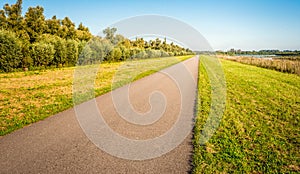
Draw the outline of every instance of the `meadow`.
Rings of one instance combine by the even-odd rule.
[[[199,79],[198,110],[194,131],[194,138],[193,173],[300,173],[300,141],[299,137],[300,127],[299,123],[300,119],[300,76],[293,74],[283,73],[271,70],[221,59],[221,63],[225,74],[227,90],[226,104],[226,108],[218,129],[209,141],[205,145],[201,145],[199,141],[202,129],[210,112],[211,98],[211,86],[204,64],[200,63]],[[201,56],[201,63],[210,57],[207,56]]]
[[[47,70],[31,71],[26,72],[4,73],[0,73],[0,136],[2,136],[20,128],[43,119],[67,109],[73,107],[72,93],[72,89],[75,67]],[[138,79],[189,58],[193,56],[182,56],[180,57],[173,57],[148,59],[109,63],[102,63],[99,68],[94,85],[95,95],[98,96],[112,90],[112,88],[116,88]],[[120,81],[112,83],[115,75],[124,64],[127,65],[122,77],[119,76]]]
[[[225,56],[219,56],[222,58],[229,60],[235,61],[241,63],[252,65],[264,68],[275,70],[281,72],[290,73],[300,75],[300,57],[298,56],[291,56],[279,57],[275,57],[271,59],[259,58],[244,57],[234,56],[229,56],[223,57]]]

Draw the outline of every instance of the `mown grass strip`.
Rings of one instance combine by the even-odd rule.
[[[28,72],[21,72],[0,74],[0,136],[7,134],[15,130],[48,117],[55,114],[72,107],[73,106],[72,93],[72,86],[75,67],[71,68],[68,68]],[[121,81],[117,82],[119,86],[121,86],[160,70],[192,57],[193,56],[184,56],[180,57],[176,57],[136,60],[130,63],[136,65],[126,69],[127,71],[120,77]],[[97,74],[94,88],[96,97],[112,90],[112,81],[116,73],[123,64],[127,62],[116,62],[114,63],[102,63]]]
[[[296,173],[300,172],[300,160],[299,156],[300,142],[299,136],[300,128],[300,77],[296,75],[283,73],[275,71],[242,64],[225,60],[221,60],[226,79],[227,91],[226,109],[219,127],[209,142],[201,146],[198,140],[209,113],[210,109],[211,91],[208,77],[203,65],[200,64],[198,107],[198,117],[197,115],[194,131],[194,138],[193,173],[288,173],[292,172]]]

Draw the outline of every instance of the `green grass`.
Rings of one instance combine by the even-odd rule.
[[[25,72],[5,73],[0,74],[0,136],[7,134],[13,131],[67,109],[73,107],[72,92],[72,86],[75,67],[69,68],[46,70]],[[94,91],[96,96],[106,93],[114,89],[155,72],[189,58],[193,56],[184,56],[180,57],[161,58],[138,60],[127,62],[103,63],[100,66],[94,85]],[[80,102],[89,99],[84,97]],[[89,68],[89,65],[84,68]],[[114,81],[112,79],[116,77]]]
[[[275,71],[225,60],[221,60],[222,65],[226,79],[227,91],[226,108],[220,126],[210,140],[204,145],[200,145],[199,141],[203,127],[210,111],[211,89],[210,83],[208,76],[202,63],[200,64],[199,81],[198,111],[194,131],[194,138],[193,142],[194,146],[193,164],[194,166],[193,173],[300,173],[300,127],[299,123],[300,119],[300,77],[296,75],[283,73]],[[201,60],[209,58],[210,57],[202,57]]]

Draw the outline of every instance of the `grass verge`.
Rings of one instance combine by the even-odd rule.
[[[72,107],[73,106],[72,93],[72,86],[75,67],[70,68],[47,70],[39,71],[21,72],[0,74],[0,136],[2,136],[27,125],[38,121]],[[167,67],[192,57],[193,56],[183,56],[179,57],[161,58],[137,60],[129,62],[102,63],[96,76],[95,84],[94,85],[95,95],[98,96],[108,92],[112,90],[112,82],[114,77],[117,72],[122,72],[122,74],[118,75],[119,81],[114,80],[117,85],[113,86],[113,89],[131,82],[131,81],[139,79]],[[126,71],[118,71],[123,65],[127,66]]]
[[[199,81],[198,111],[194,131],[194,138],[193,142],[194,146],[193,164],[194,166],[193,173],[296,173],[300,173],[300,153],[299,155],[300,143],[299,135],[300,129],[300,77],[296,75],[283,73],[271,70],[256,67],[226,60],[221,60],[226,79],[227,90],[226,109],[219,127],[210,140],[204,145],[200,145],[198,140],[201,135],[202,128],[206,121],[210,110],[211,90],[210,82],[204,67],[200,62]]]

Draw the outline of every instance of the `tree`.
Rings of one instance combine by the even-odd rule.
[[[133,46],[136,47],[141,48],[145,48],[145,42],[143,38],[136,38],[135,42],[134,40],[133,42]]]
[[[61,38],[60,37],[47,34],[44,34],[39,37],[38,36],[37,42],[42,43],[44,43],[52,45],[54,49],[54,55],[53,59],[50,63],[49,65],[54,65],[58,67],[60,67],[64,65],[67,61],[66,58],[67,54],[66,45],[66,40]]]
[[[21,67],[22,57],[22,47],[21,42],[17,37],[15,33],[8,31],[1,31],[0,29],[0,54],[1,52],[0,59],[0,70],[5,72],[9,72],[15,70],[13,69],[19,68]]]
[[[38,6],[36,7],[29,7],[29,8],[25,15],[25,20],[27,32],[29,34],[31,43],[35,42],[38,36],[42,35],[45,31],[46,24],[45,21],[44,10],[42,7]]]
[[[126,60],[130,58],[130,52],[128,48],[125,47],[127,46],[121,45],[119,47],[122,53],[121,60],[120,58],[121,61]]]
[[[76,31],[75,24],[67,17],[65,17],[61,22],[62,26],[62,30],[63,34],[62,33],[62,38],[67,39],[76,39]]]
[[[161,40],[158,38],[156,38],[155,43],[155,48],[156,50],[160,50],[161,46]]]
[[[122,56],[122,51],[119,49],[121,48],[115,47],[111,52],[109,56],[110,56],[110,59],[108,60],[113,61],[120,61]]]
[[[59,34],[58,34],[61,27],[61,21],[59,19],[58,20],[56,16],[53,16],[52,18],[45,21],[46,27],[45,26],[46,30],[45,33],[52,34],[50,35],[55,35],[59,36]]]
[[[108,27],[109,28],[104,29],[103,32],[105,34],[105,38],[113,43],[113,41],[115,34],[117,30],[116,28],[112,28]]]
[[[46,43],[41,43],[37,42],[33,44],[32,45],[31,47],[32,51],[32,55],[31,56],[33,60],[34,65],[37,67],[43,66],[45,67],[49,65],[52,61],[53,60],[55,51],[53,45]]]
[[[92,34],[90,33],[88,28],[82,25],[84,24],[80,23],[77,29],[76,34],[77,39],[79,39],[81,41],[88,41],[92,38]]]
[[[4,30],[7,29],[8,25],[7,26],[7,21],[6,17],[5,12],[4,10],[0,10],[0,30]]]
[[[119,34],[117,34],[113,39],[112,43],[115,45],[116,45],[124,41],[125,39],[125,37]]]
[[[93,63],[92,58],[92,50],[88,44],[82,49],[82,50],[79,56],[78,60],[78,64],[81,65],[91,64]]]
[[[18,0],[16,3],[16,4],[11,5],[7,4],[4,5],[4,14],[6,15],[7,29],[9,29],[13,31],[19,31],[17,30],[22,29],[22,19],[23,21],[22,12],[22,0]]]
[[[68,65],[69,66],[75,66],[78,60],[78,43],[74,40],[67,40],[66,45],[66,52],[67,50],[66,58],[66,62]]]
[[[7,4],[4,5],[3,10],[0,9],[0,32],[1,38],[0,42],[1,46],[1,50],[0,54],[1,64],[0,71],[12,71],[18,68],[22,68],[26,69],[32,66],[53,66],[75,65],[77,61],[79,53],[83,51],[86,44],[92,37],[92,35],[87,27],[80,23],[77,29],[74,23],[67,16],[63,20],[57,19],[55,15],[50,19],[46,20],[44,14],[44,10],[42,6],[33,7],[29,7],[25,15],[22,17],[22,0],[17,0],[16,4],[11,5]],[[112,44],[106,39],[100,40],[100,42],[96,44],[100,45],[100,51],[98,52],[91,50],[91,55],[95,55],[96,60],[104,59],[111,50],[107,51]],[[116,37],[114,42],[118,43],[124,39],[123,35]],[[97,57],[97,55],[101,55],[103,57]]]
[[[88,27],[86,27],[81,23],[80,23],[77,29],[77,30],[89,32],[89,31]]]

